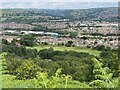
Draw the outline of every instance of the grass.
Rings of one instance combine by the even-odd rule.
[[[8,18],[1,18],[1,21],[4,21]]]
[[[30,83],[32,79],[24,80],[19,80],[15,79],[16,77],[17,76],[6,74],[2,74],[2,88],[27,88],[29,85],[29,87],[32,86],[28,83]]]
[[[55,50],[62,51],[66,51],[64,50],[71,51],[69,50],[79,52],[84,52],[88,53],[92,55],[99,56],[100,52],[101,51],[96,50],[92,50],[88,48],[82,47],[69,47],[63,46],[49,45],[38,45],[40,46],[28,47],[26,48],[37,49],[38,50],[51,48],[51,47]]]
[[[9,90],[9,88],[13,88],[13,89],[18,88],[45,88],[44,85],[45,87],[44,83],[45,85],[47,80],[48,81],[51,79],[47,78],[44,80],[40,79],[42,80],[31,79],[23,80],[14,79],[16,78],[16,76],[7,74],[3,74],[2,77],[2,87],[0,87],[4,89],[5,88]],[[73,80],[69,80],[70,83],[67,83],[66,88],[90,88],[86,83],[82,83],[78,81]],[[56,88],[65,88],[65,82],[64,84],[63,79],[59,78],[59,84],[55,81],[54,83],[50,84],[50,87],[48,82],[47,85],[48,86],[51,88],[55,88],[57,84],[59,86]],[[41,84],[39,83],[44,82]],[[33,89],[29,89],[31,90]]]
[[[65,20],[48,20],[46,21],[53,22],[61,22]]]

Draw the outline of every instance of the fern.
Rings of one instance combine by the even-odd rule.
[[[8,53],[4,52],[0,55],[1,59],[1,62],[0,60],[1,65],[1,69],[0,73],[5,74],[9,73],[9,71],[7,69],[6,62],[6,58],[7,54]]]
[[[93,81],[89,83],[89,85],[96,88],[96,87],[99,88],[114,88],[115,86],[113,82],[112,83],[113,77],[112,79],[113,73],[109,72],[112,71],[107,67],[103,67],[103,63],[100,62],[95,58],[92,59],[94,65],[93,72],[95,80],[93,80]]]

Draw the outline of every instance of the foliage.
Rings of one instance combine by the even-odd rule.
[[[34,43],[35,38],[34,37],[29,35],[29,36],[22,37],[19,41],[21,45],[28,46],[32,46],[36,43]]]
[[[103,64],[108,67],[113,71],[113,75],[114,77],[118,77],[119,75],[118,76],[119,72],[118,69],[119,71],[119,67],[120,61],[119,60],[118,51],[104,51],[102,52],[101,52],[100,56],[101,56]]]
[[[69,51],[82,52],[89,53],[90,55],[99,56],[99,55],[101,51],[96,50],[92,50],[88,48],[84,47],[68,47],[64,46],[50,45],[38,45],[40,46],[28,47],[26,48],[31,49],[37,49],[38,51],[44,49],[52,48],[56,51]]]
[[[94,66],[93,70],[94,80],[88,84],[91,86],[97,88],[114,88],[115,86],[113,82],[112,81],[113,77],[113,73],[111,73],[111,70],[107,67],[103,67],[103,63],[100,62],[96,59],[94,58],[92,59]]]
[[[6,65],[9,72],[9,74],[14,75],[16,75],[16,70],[19,66],[20,68],[21,63],[22,65],[22,60],[18,57],[12,57],[12,55],[8,54],[10,56],[5,57],[7,58],[6,61]]]
[[[37,72],[41,71],[41,68],[39,66],[35,65],[33,61],[31,60],[24,60],[21,66],[16,69],[17,74],[16,77],[18,79],[23,79],[21,80],[27,79],[31,79],[35,77],[37,73]]]
[[[38,72],[36,78],[33,79],[21,80],[14,79],[16,78],[15,76],[6,74],[4,75],[3,76],[2,83],[3,81],[2,86],[4,88],[83,88],[87,87],[85,88],[90,88],[86,83],[82,83],[78,81],[73,80],[71,76],[69,75],[67,75],[61,74],[61,69],[58,69],[54,75],[49,78],[48,75],[48,73],[46,72]]]
[[[68,41],[66,44],[66,46],[70,47],[71,45],[72,47],[73,41]]]
[[[5,53],[1,54],[2,56],[2,61],[4,61],[6,63],[1,65],[4,67],[5,65],[4,72],[5,70],[9,71],[7,75],[6,73],[3,74],[4,78],[3,83],[3,87],[24,88],[118,88],[120,85],[119,86],[120,78],[120,64],[118,56],[118,50],[108,50],[104,52],[109,53],[112,55],[110,57],[108,53],[108,57],[110,58],[102,57],[96,57],[87,53],[71,51],[56,51],[51,48],[49,49],[44,49],[39,51],[39,53],[35,52],[37,51],[32,51],[35,53],[40,56],[33,59],[25,59],[18,56],[14,54],[10,53]],[[25,53],[23,51],[21,54],[25,55]],[[22,51],[28,50],[26,49],[22,49]],[[13,50],[15,53],[14,49]]]
[[[62,56],[65,58],[64,56],[68,56],[67,55],[80,58],[89,57],[95,57],[93,55],[89,55],[89,53],[82,52],[70,51],[56,51],[52,48],[48,48],[50,49],[43,49],[38,52],[39,57],[41,57],[43,59],[52,59],[53,60],[54,59],[55,61],[54,56],[58,56],[59,58],[59,55],[62,59]]]
[[[50,48],[48,49],[44,49],[39,51],[38,53],[39,57],[41,57],[43,59],[51,59],[55,53],[53,49],[54,48]]]
[[[0,73],[2,70],[2,74],[4,74],[9,73],[9,72],[6,65],[7,64],[6,61],[6,57],[7,53],[5,52],[3,52],[0,56],[1,57],[0,64],[1,64],[1,68]]]
[[[3,52],[7,52],[10,53],[15,54],[16,57],[16,55],[21,57],[22,58],[28,58],[26,59],[31,58],[33,58],[37,57],[37,50],[35,49],[26,49],[25,47],[21,46],[20,47],[13,45],[4,45],[3,47],[2,45],[2,50]]]
[[[6,39],[2,39],[2,44],[10,45],[9,44],[9,43]]]
[[[93,49],[101,51],[105,51],[106,49],[106,47],[104,45],[100,45],[92,48]]]

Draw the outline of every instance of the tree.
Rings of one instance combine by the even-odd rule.
[[[103,51],[100,53],[100,57],[105,58],[111,58],[112,56],[112,52],[108,51]]]
[[[29,35],[27,36],[22,37],[19,41],[21,45],[27,46],[31,46],[31,47],[36,44],[34,42],[35,38],[31,35]]]
[[[118,77],[119,72],[118,74],[119,70],[118,72],[119,66],[119,58],[118,53],[114,53],[117,51],[114,52],[110,51],[103,51],[103,53],[102,51],[100,55],[102,59],[102,61],[104,64],[104,65],[108,67],[112,70],[113,74],[114,77]]]
[[[18,41],[19,40],[13,39],[11,42],[12,45],[16,45],[16,44]]]
[[[7,65],[6,60],[7,53],[5,52],[3,52],[0,56],[1,58],[0,63],[1,67],[0,65],[1,68],[0,69],[1,72],[0,73],[5,74],[10,72],[8,70],[7,67],[6,63]]]
[[[22,80],[26,79],[30,79],[35,78],[35,77],[37,74],[37,72],[41,71],[41,68],[35,64],[34,63],[32,60],[24,60],[21,66],[16,69],[17,74],[16,77],[18,79],[22,79]]]
[[[78,37],[77,36],[77,33],[73,32],[71,32],[69,37],[74,38]]]
[[[6,62],[8,63],[6,65],[9,71],[9,74],[11,74],[11,75],[16,75],[17,73],[16,73],[16,70],[18,67],[20,67],[21,64],[22,64],[22,60],[17,57],[14,56],[13,58],[12,55],[9,54],[9,57],[7,57],[7,59],[6,59],[7,61]],[[10,59],[9,59],[10,58]]]
[[[73,41],[68,41],[66,44],[66,46],[70,47],[71,45],[72,47]]]
[[[9,43],[6,39],[2,39],[2,44],[4,44],[8,45]]]
[[[106,49],[107,48],[103,45],[97,45],[99,46],[93,47],[93,49],[101,51],[105,51]]]
[[[40,58],[41,57],[43,59],[50,59],[54,56],[54,52],[53,48],[48,48],[50,49],[46,49],[40,50],[38,54]]]

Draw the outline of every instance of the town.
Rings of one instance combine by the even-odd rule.
[[[2,23],[1,28],[3,29],[0,32],[1,35],[5,35],[5,36],[1,36],[2,38],[7,40],[10,41],[11,41],[11,35],[15,35],[17,36],[16,39],[21,37],[18,35],[28,35],[33,34],[37,35],[36,42],[38,45],[42,43],[47,43],[52,45],[56,45],[61,44],[65,45],[68,41],[72,41],[73,42],[71,46],[77,46],[88,47],[90,48],[95,47],[101,45],[105,45],[103,46],[114,48],[118,48],[118,44],[119,34],[118,25],[117,23],[103,22],[88,21],[84,22],[81,23],[80,21],[70,22],[66,21],[60,22],[52,21],[54,22],[46,22],[36,23],[32,23],[32,25],[27,24],[9,23]],[[72,32],[76,34],[74,35],[72,36],[74,37],[70,37],[70,33],[65,34],[61,34],[58,32],[56,32],[57,30],[65,32]],[[38,30],[34,30],[32,29],[39,26],[39,25],[43,28],[47,28],[48,30],[46,31]],[[6,39],[6,34],[8,38],[9,39]],[[10,39],[9,37],[10,34]],[[14,40],[14,37],[13,38]]]
[[[62,89],[69,90],[70,88],[80,90],[87,89],[87,90],[91,89],[100,90],[109,89],[114,89],[119,90],[120,84],[120,51],[119,42],[120,38],[119,21],[120,17],[118,14],[119,8],[118,3],[110,2],[86,2],[68,2],[61,2],[57,3],[58,0],[54,0],[54,2],[46,2],[47,0],[43,3],[41,2],[35,2],[36,0],[33,2],[7,2],[2,5],[6,8],[2,8],[0,24],[0,47],[1,45],[0,52],[1,50],[0,57],[1,58],[0,63],[1,68],[0,71],[1,75],[0,80],[1,80],[0,84],[2,89],[18,89],[16,88],[25,89],[53,89],[51,88],[58,89]],[[20,7],[23,6],[24,8]]]

